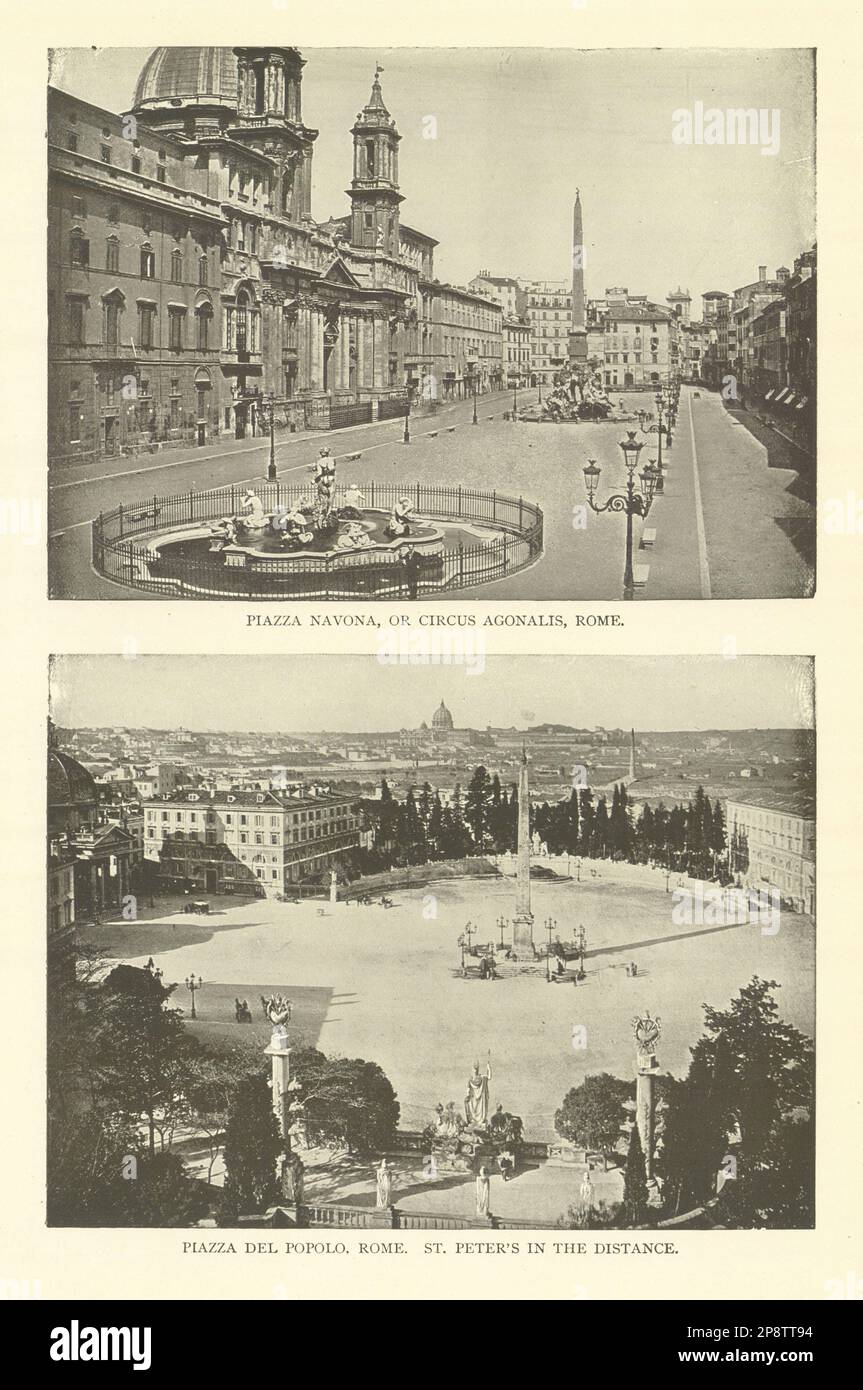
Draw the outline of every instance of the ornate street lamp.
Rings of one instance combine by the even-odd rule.
[[[586,950],[586,933],[583,925],[579,925],[578,934],[576,943],[580,959],[580,965],[578,973],[579,980],[584,979],[586,974],[584,967],[584,961]]]
[[[185,984],[191,995],[191,1019],[195,1020],[197,1017],[195,999],[195,994],[203,986],[203,981],[200,976],[196,977],[193,972],[189,977],[186,978]]]
[[[472,423],[474,426],[478,424],[477,407],[477,375],[474,367],[471,374],[473,401],[473,412]]]
[[[614,494],[602,505],[596,504],[595,495],[601,472],[595,461],[591,459],[583,470],[587,489],[589,505],[594,512],[624,512],[626,516],[626,543],[624,581],[624,600],[634,599],[634,579],[632,559],[632,517],[638,516],[645,520],[649,512],[657,485],[657,470],[650,464],[638,474],[641,491],[636,490],[636,469],[643,444],[636,440],[634,431],[628,431],[626,441],[621,441],[619,446],[623,452],[627,473],[626,490],[625,494]]]
[[[275,417],[276,397],[272,390],[267,397],[258,401],[258,410],[269,433],[269,458],[267,470],[267,481],[272,482],[277,482],[277,475],[275,457]]]
[[[403,440],[404,444],[411,444],[410,427],[410,416],[411,410],[413,389],[411,384],[407,383],[406,390],[407,394]]]

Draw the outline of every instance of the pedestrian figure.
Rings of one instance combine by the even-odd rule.
[[[418,596],[419,575],[421,566],[420,558],[413,546],[407,546],[404,552],[402,562],[404,567],[408,598],[415,601]]]

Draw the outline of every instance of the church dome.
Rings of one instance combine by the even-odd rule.
[[[233,49],[228,47],[158,47],[151,53],[140,73],[134,93],[133,108],[157,106],[223,105],[237,107],[237,59]]]
[[[74,807],[95,807],[98,800],[98,794],[95,782],[89,772],[73,758],[53,748],[49,750],[48,767],[47,802],[49,810],[59,810]]]
[[[448,731],[453,729],[453,717],[442,699],[440,705],[433,715],[432,722],[432,729],[440,731]]]

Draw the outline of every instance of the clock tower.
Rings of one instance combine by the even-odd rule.
[[[399,247],[399,206],[403,199],[398,190],[398,145],[401,138],[383,100],[379,77],[383,69],[377,65],[369,101],[359,114],[352,130],[354,145],[353,179],[348,195],[351,200],[351,242],[354,247],[377,251],[390,256],[397,256]]]

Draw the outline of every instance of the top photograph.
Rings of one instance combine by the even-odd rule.
[[[809,49],[309,49],[232,46],[52,50],[47,57],[48,595],[83,600],[454,601],[542,602],[808,598],[816,591],[816,360],[815,53]]]

